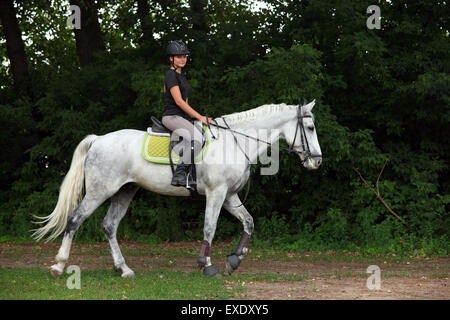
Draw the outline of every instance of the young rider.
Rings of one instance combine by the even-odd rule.
[[[187,56],[189,53],[187,46],[180,40],[170,42],[166,50],[168,56],[170,61],[170,69],[166,72],[164,81],[165,103],[162,121],[163,125],[172,131],[175,139],[179,136],[183,138],[180,144],[183,151],[173,176],[171,184],[175,186],[182,186],[193,189],[196,189],[196,182],[189,173],[192,165],[191,157],[196,155],[201,149],[202,143],[202,132],[196,127],[195,127],[188,117],[200,120],[206,125],[206,117],[201,115],[188,104],[188,100],[190,88],[185,77],[181,72],[187,61]],[[211,117],[208,122],[212,121]],[[191,152],[195,153],[192,156]]]

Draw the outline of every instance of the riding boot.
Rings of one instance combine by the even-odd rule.
[[[171,183],[171,185],[176,186],[181,186],[186,187],[187,177],[187,173],[190,165],[180,162],[177,166],[174,172],[173,177]]]
[[[196,191],[196,174],[195,159],[194,140],[192,140],[191,143],[191,161],[187,169],[187,175],[186,188],[187,188],[193,191]]]
[[[191,164],[186,164],[180,161],[175,170],[172,180],[171,184],[175,186],[181,186],[196,191],[196,173],[194,159],[194,150],[193,143],[192,141],[191,152]]]

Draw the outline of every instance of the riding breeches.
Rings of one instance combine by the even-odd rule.
[[[181,150],[183,150],[181,161],[186,164],[191,164],[191,146],[193,141],[194,154],[194,158],[200,151],[202,146],[202,132],[189,121],[181,116],[172,115],[162,117],[162,122],[165,127],[172,131],[171,140],[176,141],[180,141],[179,137],[183,137],[182,141],[175,146],[174,149],[179,155]]]

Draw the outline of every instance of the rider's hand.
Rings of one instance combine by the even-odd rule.
[[[201,120],[203,124],[207,125],[207,123],[206,116],[202,116],[200,120]],[[208,117],[208,122],[211,123],[213,119],[214,118]]]

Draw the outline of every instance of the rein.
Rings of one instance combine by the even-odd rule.
[[[296,129],[293,142],[288,148],[282,148],[279,150],[285,151],[289,154],[294,153],[299,155],[303,154],[304,157],[301,161],[303,165],[309,158],[319,157],[323,156],[320,154],[312,154],[310,150],[309,143],[307,139],[306,132],[303,123],[303,118],[312,118],[312,115],[301,115],[301,108],[298,108],[297,113],[297,122]],[[235,141],[238,146],[244,154],[249,162],[250,167],[250,160],[248,156],[239,144],[235,135],[234,134],[236,133],[259,142],[263,142],[270,146],[272,145],[272,143],[265,141],[231,129],[227,123],[224,117],[220,117],[223,121],[225,123],[226,127],[219,125],[215,119],[213,120],[215,124],[209,122],[208,116],[206,115],[207,126],[210,131],[214,140],[216,138],[211,130],[210,125],[226,130],[230,131],[233,135]],[[298,130],[300,127],[300,137],[301,141],[302,151],[294,150],[294,146]],[[243,205],[247,199],[248,194],[250,189],[251,171],[250,171],[247,190],[245,195],[244,200],[240,205],[233,208],[237,208]]]
[[[224,122],[227,126],[227,127],[222,126],[217,124],[217,121],[214,119],[212,120],[216,123],[214,124],[209,122],[208,118],[206,118],[208,128],[211,132],[213,139],[217,139],[216,138],[211,130],[210,125],[212,125],[218,128],[224,129],[230,131],[230,132],[239,134],[257,141],[260,142],[267,143],[265,144],[271,145],[271,143],[259,139],[248,135],[241,132],[236,131],[231,129],[226,122],[224,117],[220,117]]]

